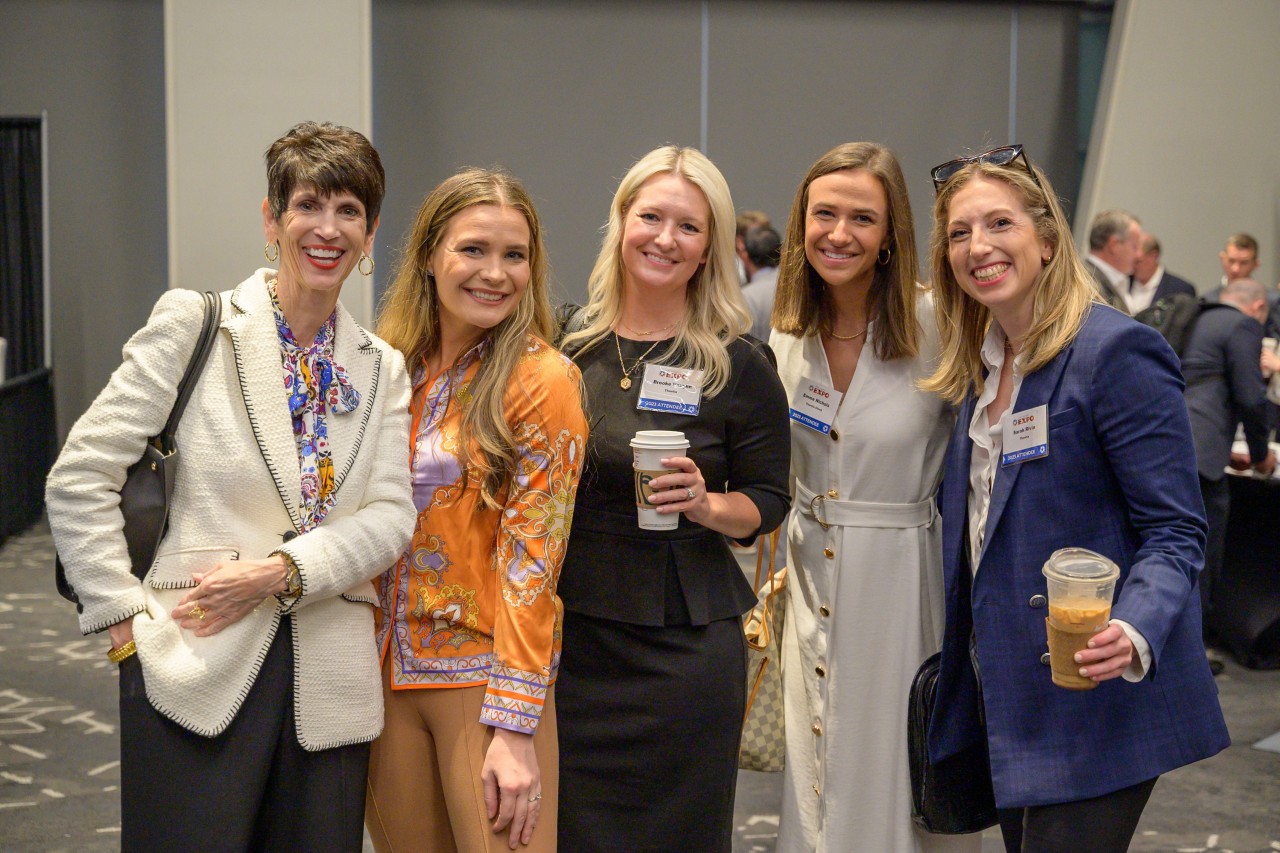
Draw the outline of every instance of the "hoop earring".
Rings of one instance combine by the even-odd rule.
[[[374,260],[369,255],[362,255],[357,265],[359,272],[366,277],[370,276],[374,271],[376,266]],[[368,268],[366,272],[364,267],[365,261],[368,261]]]
[[[274,263],[279,257],[279,250],[277,244],[268,243],[264,245],[263,253],[268,263]]]
[[[888,264],[892,255],[892,251],[890,247],[886,247],[881,249],[877,256],[877,261],[878,265],[884,266]]]

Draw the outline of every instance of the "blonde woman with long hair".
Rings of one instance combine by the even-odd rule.
[[[418,213],[395,281],[385,299],[377,329],[405,357],[413,377],[409,466],[418,517],[411,545],[379,581],[378,646],[382,655],[386,726],[371,755],[366,820],[376,850],[449,849],[470,853],[506,846],[544,852],[556,849],[557,747],[554,687],[559,657],[560,607],[556,594],[586,437],[578,369],[545,341],[550,320],[542,230],[532,202],[520,182],[500,171],[471,169],[447,179],[427,196]]]
[[[756,600],[726,543],[726,536],[747,542],[780,524],[788,507],[785,401],[766,346],[740,337],[750,325],[734,271],[734,209],[724,177],[700,151],[669,146],[647,153],[624,177],[613,199],[603,245],[589,282],[589,300],[562,346],[581,368],[593,426],[562,588],[566,614],[561,682],[561,845],[564,850],[729,851],[731,842],[737,752],[745,704],[745,648],[740,617]],[[676,530],[638,529],[630,442],[637,430],[681,430],[691,445],[685,453],[662,460],[671,472],[651,480],[658,514],[680,516]],[[680,411],[654,405],[659,381],[679,395]]]
[[[952,417],[945,400],[915,388],[937,362],[937,339],[929,294],[919,286],[913,219],[901,168],[892,150],[873,142],[843,143],[817,159],[798,188],[787,226],[771,340],[790,401],[795,511],[788,522],[790,592],[783,641],[783,668],[787,746],[778,850],[793,853],[817,850],[978,850],[980,839],[933,838],[912,823],[904,711],[912,678],[922,660],[939,649],[942,628],[941,543],[934,498]]]
[[[1156,331],[1099,302],[1048,178],[1014,145],[943,163],[931,172],[937,189],[931,255],[942,345],[940,366],[923,385],[959,405],[941,490],[946,623],[929,751],[936,762],[969,748],[987,749],[1001,828],[1007,851],[1125,851],[1159,774],[1222,751],[1230,743],[1201,641],[1201,615],[1195,581],[1203,563],[1205,523],[1178,358]],[[1046,581],[1040,570],[1056,550],[1086,548],[1111,560],[1120,569],[1109,621],[1073,659],[1079,670],[1051,675],[1046,643]],[[1083,682],[1083,690],[1068,690],[1053,683],[1066,675]]]

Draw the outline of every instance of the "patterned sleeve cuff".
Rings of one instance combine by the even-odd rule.
[[[525,734],[533,734],[538,726],[544,704],[549,679],[539,674],[510,668],[495,664],[491,669],[480,721],[485,724]]]

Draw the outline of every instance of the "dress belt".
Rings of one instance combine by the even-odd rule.
[[[815,493],[797,480],[795,505],[803,515],[812,518],[825,529],[835,526],[904,529],[930,526],[937,517],[936,503],[932,497],[920,502],[903,504],[836,500],[823,493]]]

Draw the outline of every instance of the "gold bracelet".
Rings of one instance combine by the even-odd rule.
[[[137,653],[137,649],[135,641],[131,640],[118,648],[109,649],[106,654],[111,663],[115,664],[119,664]]]

